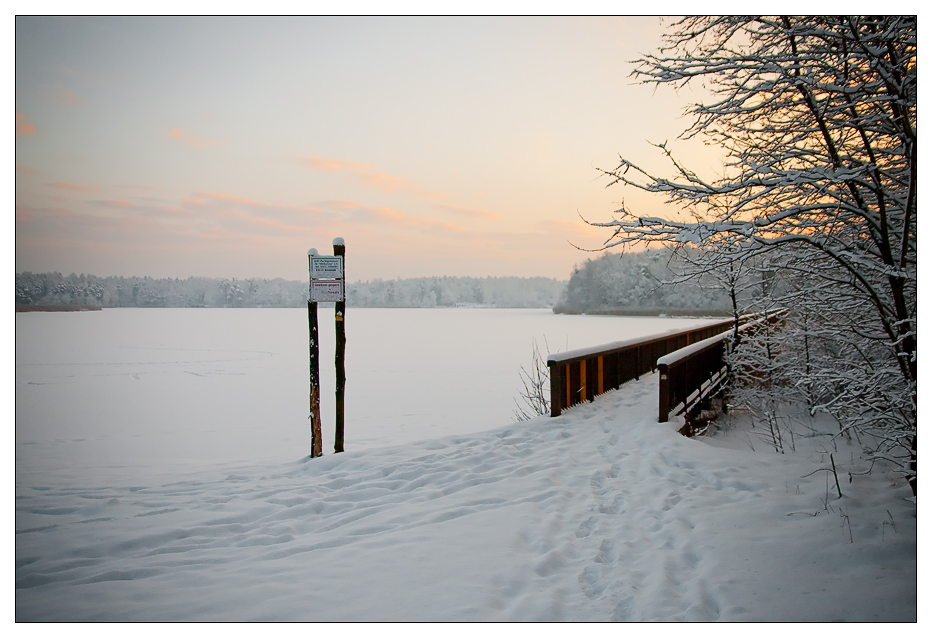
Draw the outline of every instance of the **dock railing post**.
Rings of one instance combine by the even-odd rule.
[[[551,396],[551,417],[555,417],[561,414],[563,406],[563,390],[565,383],[563,376],[563,371],[565,367],[561,364],[550,361],[548,361]]]
[[[668,364],[664,363],[658,363],[659,379],[659,415],[658,422],[667,422],[670,408],[670,385]]]

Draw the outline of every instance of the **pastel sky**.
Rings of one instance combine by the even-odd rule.
[[[16,18],[16,269],[117,275],[306,278],[308,247],[330,255],[333,237],[346,238],[348,280],[424,276],[543,276],[564,279],[589,256],[569,244],[597,249],[609,234],[579,220],[608,221],[622,199],[646,215],[665,212],[664,200],[606,185],[596,168],[615,168],[619,152],[665,175],[671,172],[648,142],[673,141],[687,124],[681,111],[698,93],[632,85],[630,60],[659,46],[663,27],[659,18],[213,18]],[[714,168],[718,155],[699,144],[673,143],[688,164]]]

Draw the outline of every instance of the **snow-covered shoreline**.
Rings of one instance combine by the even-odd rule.
[[[484,432],[276,465],[193,469],[171,482],[103,487],[87,484],[17,487],[16,620],[407,620],[607,621],[662,620],[783,621],[908,621],[916,619],[916,517],[907,486],[892,487],[880,468],[845,485],[844,499],[834,499],[812,453],[799,444],[796,455],[751,450],[738,436],[712,444],[679,436],[675,423],[658,424],[652,414],[657,379],[652,375],[553,419],[544,417]],[[837,457],[854,459],[853,450],[840,448]]]

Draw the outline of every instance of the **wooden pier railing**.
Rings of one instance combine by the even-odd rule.
[[[550,376],[551,406],[551,416],[559,416],[563,410],[586,401],[590,401],[596,396],[655,370],[658,358],[682,348],[733,329],[734,321],[730,319],[683,331],[670,331],[647,337],[549,355],[547,362]]]
[[[728,379],[725,355],[730,332],[723,332],[660,357],[656,363],[659,374],[658,421],[667,422],[670,416],[690,412],[700,401],[718,392]],[[743,316],[739,319],[738,338],[751,335],[766,325],[782,322],[788,313],[788,309],[778,309],[770,312]]]
[[[656,361],[659,374],[659,397],[658,422],[667,422],[671,413],[676,414],[687,412],[703,399],[719,390],[727,379],[727,368],[724,362],[726,343],[732,333],[726,332],[701,341],[661,357]]]

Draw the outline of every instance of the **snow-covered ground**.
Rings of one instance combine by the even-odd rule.
[[[112,450],[71,463],[63,451],[60,468],[28,450],[57,448],[45,436],[61,425],[41,424],[43,411],[30,401],[29,381],[102,389],[97,417],[106,419],[108,402],[126,406],[146,396],[120,394],[147,380],[130,376],[137,362],[106,361],[114,373],[95,386],[36,368],[17,348],[16,620],[686,620],[909,621],[917,618],[916,508],[908,488],[877,467],[867,476],[855,445],[796,427],[794,453],[778,454],[740,416],[715,436],[697,440],[681,438],[674,424],[656,423],[656,376],[646,377],[559,416],[488,427],[476,418],[469,432],[371,446],[310,460],[303,449],[284,461],[269,453],[252,463],[215,454],[198,463],[164,452],[148,457],[101,424],[96,444],[105,447],[108,440],[139,463],[107,467]],[[169,370],[217,371],[212,379],[236,378],[241,353],[221,363],[202,352],[218,346],[201,343],[200,359],[178,363],[183,343],[174,343],[162,363],[148,350],[153,376],[173,377]],[[193,413],[186,396],[158,395],[148,398],[181,405],[176,431],[181,439],[194,420],[211,415],[210,404]],[[836,459],[844,496],[838,500],[828,467],[828,451]],[[90,420],[77,409],[72,416],[87,432]],[[228,391],[233,402],[247,387],[233,384]],[[240,417],[260,428],[263,420],[250,412]],[[231,437],[246,428],[230,423]],[[144,423],[147,406],[137,406]]]

